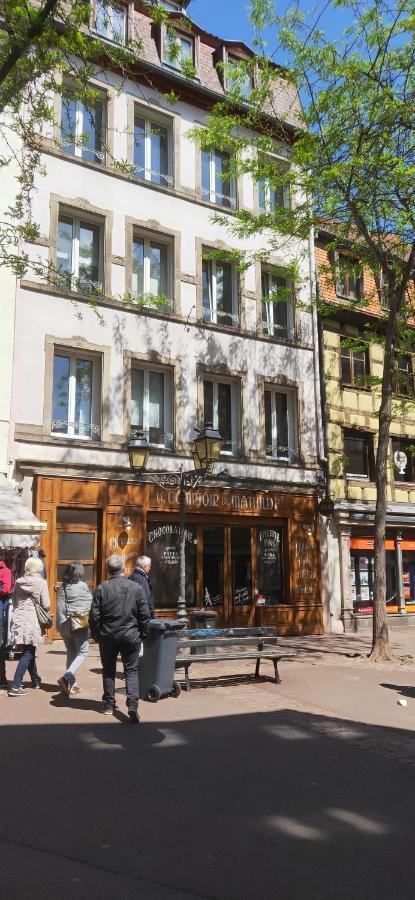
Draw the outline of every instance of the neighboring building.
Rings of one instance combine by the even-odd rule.
[[[127,17],[127,7],[105,3],[105,17],[96,19],[96,29],[107,38],[127,39],[132,26],[143,43],[143,58],[135,60],[136,77],[123,84],[117,74],[108,71],[98,85],[101,92],[93,118],[70,96],[55,99],[56,128],[42,139],[46,172],[35,198],[34,219],[40,222],[41,235],[32,251],[60,272],[52,284],[35,277],[22,280],[17,289],[12,438],[9,455],[16,457],[15,477],[23,481],[26,498],[32,489],[34,512],[49,525],[43,541],[52,598],[67,560],[82,560],[91,586],[103,577],[105,559],[111,551],[122,549],[130,566],[137,552],[148,551],[154,560],[153,581],[156,605],[162,615],[174,615],[178,590],[178,494],[147,485],[130,471],[125,445],[133,431],[144,429],[151,445],[150,468],[177,471],[181,464],[191,469],[194,428],[211,420],[225,438],[219,472],[201,488],[187,494],[187,601],[189,608],[212,602],[222,624],[277,623],[281,631],[319,633],[323,627],[318,516],[319,454],[319,397],[314,315],[310,303],[310,259],[308,242],[273,249],[266,264],[257,262],[241,275],[225,251],[265,247],[263,237],[252,242],[234,240],[211,219],[217,210],[230,216],[237,206],[257,210],[264,203],[288,202],[244,175],[237,184],[220,179],[228,164],[227,153],[202,153],[187,133],[227,90],[220,62],[250,57],[246,45],[222,40],[173,15],[180,4],[168,3],[181,52],[195,66],[195,78],[184,78],[165,46],[164,25],[155,26],[140,3]],[[285,161],[299,110],[298,98],[276,69],[276,107],[285,125],[287,145],[275,148]],[[288,263],[295,258],[299,265],[299,284],[292,286],[292,302],[263,304],[263,297],[278,287]],[[102,288],[95,311],[87,302],[94,287]],[[136,170],[131,178],[113,160],[126,161]],[[205,251],[223,249],[223,259],[206,260]],[[180,98],[172,107],[165,95],[172,88]],[[89,145],[76,139],[88,133]]]
[[[338,631],[340,621],[347,630],[371,627],[373,603],[374,564],[375,458],[377,446],[380,387],[370,385],[370,376],[381,377],[383,369],[383,349],[381,343],[376,343],[375,335],[384,333],[386,317],[372,275],[361,267],[358,259],[353,259],[346,247],[332,259],[326,247],[332,236],[320,228],[316,241],[316,261],[319,272],[319,300],[333,304],[329,317],[323,321],[325,388],[324,408],[328,455],[328,482],[330,495],[335,504],[334,517],[326,522],[331,628]],[[403,354],[399,359],[395,388],[396,394],[395,413],[391,428],[386,545],[387,571],[387,604],[392,623],[410,623],[415,606],[415,417],[413,356]],[[347,338],[370,337],[372,341],[367,349],[358,348],[354,342],[347,344]],[[330,264],[335,265],[336,285],[328,273]],[[405,408],[401,403],[412,399]]]

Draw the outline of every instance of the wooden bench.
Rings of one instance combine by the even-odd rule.
[[[192,630],[187,630],[181,633],[175,668],[184,670],[186,692],[191,690],[191,684],[189,674],[190,666],[194,663],[211,663],[234,660],[251,659],[256,661],[255,672],[255,678],[259,677],[261,661],[265,659],[273,662],[274,670],[274,679],[276,684],[281,683],[278,670],[278,663],[281,657],[279,652],[274,649],[266,649],[264,644],[275,645],[278,641],[274,628],[234,628],[236,629]],[[218,648],[219,652],[215,653],[209,652],[209,648]],[[184,649],[190,649],[190,654],[184,655]],[[244,649],[251,646],[256,644],[256,649]]]

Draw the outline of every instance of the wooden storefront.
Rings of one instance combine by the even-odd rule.
[[[317,500],[315,493],[249,490],[210,486],[187,491],[186,497],[186,599],[189,610],[207,603],[216,609],[218,625],[276,624],[281,634],[317,634],[323,632],[320,581],[320,552],[318,540]],[[177,491],[141,483],[38,476],[35,480],[35,514],[49,525],[41,540],[46,553],[48,580],[53,606],[64,565],[74,559],[83,562],[88,582],[92,588],[105,576],[105,560],[113,551],[124,554],[127,572],[131,571],[137,555],[146,551],[153,561],[152,579],[156,607],[160,616],[174,617],[178,591],[179,557],[179,515]]]

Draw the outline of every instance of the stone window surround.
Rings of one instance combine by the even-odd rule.
[[[257,376],[257,384],[259,407],[260,456],[270,464],[285,468],[311,466],[315,461],[315,456],[306,453],[304,438],[305,430],[305,405],[303,384],[281,374],[277,376]],[[266,455],[265,426],[265,391],[268,387],[272,389],[279,388],[289,390],[294,396],[294,417],[299,461],[295,463],[271,458]]]
[[[99,441],[88,441],[88,445],[95,443],[99,444],[111,441],[111,437],[109,429],[110,409],[110,371],[111,347],[93,344],[81,337],[63,338],[49,335],[45,335],[45,360],[44,399],[42,433],[44,437],[49,437],[58,443],[63,440],[66,444],[70,439],[71,445],[78,445],[78,439],[62,435],[51,435],[53,376],[53,362],[56,349],[85,352],[101,358],[101,400],[100,404],[101,414],[101,437]]]
[[[150,101],[143,102],[143,100],[128,92],[127,97],[127,158],[132,165],[134,158],[134,124],[135,116],[138,112],[146,120],[152,119],[155,123],[167,128],[170,134],[169,143],[169,152],[171,156],[171,161],[173,185],[166,184],[158,185],[148,180],[133,177],[134,183],[142,183],[148,187],[164,188],[167,192],[179,190],[180,184],[180,117],[171,110]]]
[[[181,305],[181,285],[182,281],[181,264],[181,232],[165,228],[156,220],[141,220],[126,216],[125,221],[125,289],[126,293],[132,293],[132,264],[133,260],[132,249],[134,232],[141,233],[145,236],[151,236],[170,239],[172,245],[171,264],[172,275],[171,279],[172,289],[172,312],[180,315]],[[144,313],[147,308],[142,306]]]
[[[210,378],[219,381],[223,379],[228,382],[232,382],[236,387],[236,393],[238,425],[240,444],[240,453],[229,456],[230,461],[240,462],[245,457],[248,438],[249,414],[248,416],[249,403],[247,381],[247,372],[239,370],[234,370],[223,364],[209,366],[198,362],[196,366],[197,388],[197,419],[198,427],[202,428],[204,424],[204,394],[203,383],[205,379]]]
[[[106,297],[111,295],[112,268],[112,244],[113,212],[93,206],[86,200],[82,198],[73,199],[50,193],[50,226],[49,263],[51,267],[57,267],[57,252],[58,222],[60,213],[69,216],[82,217],[82,214],[97,220],[97,224],[101,224],[104,247],[102,255],[103,265],[103,293]],[[60,287],[54,286],[58,291]],[[73,292],[75,296],[79,292]]]
[[[181,404],[176,400],[180,395],[180,386],[183,376],[181,360],[164,356],[154,351],[147,353],[141,353],[124,350],[124,439],[126,443],[129,439],[131,432],[131,420],[130,416],[131,404],[131,371],[133,367],[159,370],[167,373],[171,376],[172,390],[172,412],[173,434],[173,445],[171,449],[165,448],[156,448],[157,454],[164,454],[171,455],[178,451],[183,452],[186,448],[181,436],[183,432]]]
[[[82,157],[74,157],[70,154],[65,152],[61,147],[61,124],[62,98],[61,94],[54,94],[54,144],[65,159],[71,160],[75,159],[79,163],[86,163],[99,171],[107,169],[114,169],[115,165],[114,152],[114,144],[115,116],[114,111],[117,92],[112,86],[106,83],[105,84],[94,78],[91,78],[87,81],[103,95],[105,107],[105,114],[104,118],[105,126],[104,130],[105,138],[105,159],[100,163],[83,160]]]
[[[277,147],[274,153],[270,152],[262,155],[274,158],[282,164],[286,164],[287,168],[289,165],[289,158],[284,154],[286,149],[288,153],[290,149],[281,144],[282,149],[279,153]],[[254,212],[255,216],[259,216],[262,212],[260,208],[259,199],[259,181],[252,176],[253,183],[254,189]],[[289,201],[289,207],[291,206],[292,198],[290,194]]]
[[[235,247],[226,244],[222,241],[206,240],[196,234],[195,239],[196,271],[197,273],[196,282],[196,318],[200,325],[222,330],[233,332],[246,331],[246,322],[245,309],[242,299],[244,295],[245,287],[245,278],[243,272],[235,272],[236,288],[238,304],[239,326],[229,326],[218,323],[204,323],[202,318],[203,314],[203,299],[202,278],[203,250],[217,250],[226,252],[235,250]]]
[[[292,281],[280,259],[272,253],[268,258],[266,263],[258,260],[255,261],[255,290],[257,301],[257,334],[266,340],[272,343],[286,343],[287,339],[285,338],[279,341],[278,337],[264,334],[262,330],[262,269],[275,267],[281,275],[281,277],[286,277]],[[293,282],[293,314],[292,318],[294,333],[292,340],[288,339],[290,343],[296,342],[299,332],[299,321],[298,310],[296,300],[297,294],[297,290],[295,282]]]

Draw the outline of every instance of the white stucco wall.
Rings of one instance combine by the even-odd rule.
[[[174,193],[130,181],[75,161],[69,157],[44,154],[46,176],[39,179],[39,189],[35,197],[33,214],[40,227],[43,244],[30,248],[35,257],[47,262],[50,250],[50,196],[55,195],[72,207],[91,205],[95,210],[110,211],[113,217],[110,294],[120,299],[125,292],[126,216],[147,223],[156,229],[181,232],[180,268],[182,275],[179,298],[175,313],[181,321],[122,308],[102,308],[103,324],[85,303],[80,303],[81,321],[73,303],[68,299],[22,285],[18,291],[13,403],[13,424],[38,427],[42,426],[45,394],[45,335],[68,340],[79,336],[93,344],[111,348],[111,376],[110,395],[102,399],[109,404],[111,434],[120,438],[124,431],[123,414],[123,351],[145,354],[155,352],[174,362],[179,362],[183,370],[183,385],[176,399],[182,410],[182,441],[191,442],[196,421],[196,366],[198,361],[213,367],[225,364],[242,379],[249,415],[245,453],[256,455],[260,450],[258,376],[272,379],[283,376],[297,387],[301,411],[300,446],[309,462],[307,471],[294,467],[229,463],[230,474],[278,481],[314,483],[317,450],[312,321],[309,309],[309,260],[307,243],[273,241],[272,258],[283,266],[296,259],[300,272],[298,298],[297,324],[303,347],[262,340],[255,334],[257,311],[255,268],[251,266],[244,276],[244,289],[241,303],[249,336],[202,327],[196,320],[197,266],[196,239],[208,242],[224,241],[225,245],[247,250],[263,250],[266,245],[265,237],[243,240],[232,238],[222,226],[212,223],[212,209],[196,200],[196,163],[198,151],[186,133],[194,123],[204,121],[201,111],[181,102],[174,109],[180,141],[180,181]],[[49,464],[91,466],[128,466],[127,457],[120,451],[77,447],[75,439],[70,447],[55,442],[45,443],[21,440],[13,442],[12,450],[21,464],[28,460]],[[118,158],[127,158],[127,105],[126,90],[114,97],[115,145]],[[245,206],[252,205],[254,193],[251,179],[244,176],[243,201]],[[142,101],[144,93],[159,104],[161,100],[148,89],[128,85],[128,91]]]
[[[0,473],[7,473],[9,465],[9,434],[11,411],[13,360],[15,325],[16,278],[12,271],[2,264],[0,270],[1,325],[0,332]],[[8,207],[13,203],[17,186],[16,178],[18,170],[16,159],[6,167],[0,169],[0,219],[4,222],[4,214]],[[5,119],[0,130],[0,157],[8,158],[13,149],[17,157],[18,149],[18,142],[5,126]]]

